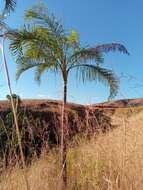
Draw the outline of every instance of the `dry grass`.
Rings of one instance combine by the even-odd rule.
[[[94,138],[89,141],[83,139],[79,139],[79,146],[76,148],[70,148],[68,154],[68,190],[143,190],[143,112],[141,109],[139,112],[135,110],[136,115],[132,109],[132,114],[129,118],[125,117],[125,114],[121,115],[116,113],[116,117],[114,116],[114,121],[120,123],[120,127],[117,128],[110,132],[106,134],[99,134],[98,138]],[[43,156],[40,160],[34,162],[27,170],[27,174],[30,185],[32,190],[56,190],[60,189],[60,178],[59,159],[59,155],[57,150],[47,156]],[[25,183],[22,174],[21,170],[15,168],[15,170],[11,172],[6,172],[0,179],[0,190],[25,190]]]

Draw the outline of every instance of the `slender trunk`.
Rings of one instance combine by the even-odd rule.
[[[68,103],[67,102],[67,82],[64,82],[64,104]]]
[[[66,120],[65,115],[65,109],[67,102],[67,81],[64,81],[64,96],[63,100],[62,115],[62,119],[61,128],[62,126],[61,135],[61,156],[62,172],[62,177],[63,181],[62,190],[67,190],[67,147],[68,133],[68,129]]]
[[[26,184],[26,189],[29,190],[30,190],[29,184],[28,181],[26,174],[26,166],[25,162],[24,155],[22,147],[21,137],[19,128],[17,116],[16,109],[14,103],[14,101],[12,95],[13,94],[12,91],[10,78],[8,68],[6,59],[4,51],[4,39],[3,37],[3,41],[1,49],[2,51],[3,62],[5,71],[6,78],[7,82],[10,95],[10,100],[12,108],[12,110],[14,117],[14,121],[16,129],[16,132],[18,140],[18,144],[19,146],[21,159],[23,167],[25,171],[24,172],[24,176]]]

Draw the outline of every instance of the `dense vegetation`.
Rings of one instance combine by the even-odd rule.
[[[61,116],[60,109],[61,111],[61,106],[58,102],[54,111],[52,108],[52,104],[50,110],[45,111],[41,109],[45,106],[44,102],[39,105],[39,109],[32,109],[23,105],[21,100],[19,96],[13,95],[14,100],[17,113],[18,121],[21,134],[22,143],[25,159],[28,164],[32,158],[40,156],[43,149],[48,151],[52,148],[60,144],[60,139],[61,131],[60,133],[61,123]],[[112,128],[111,121],[109,117],[105,115],[103,111],[96,109],[90,108],[90,109],[83,106],[76,106],[70,106],[66,111],[66,121],[68,128],[69,133],[69,137],[68,141],[71,142],[74,137],[78,135],[90,138],[93,134],[93,133],[97,134],[100,129],[103,132],[105,132]],[[1,162],[3,159],[3,166],[14,165],[18,162],[20,157],[17,137],[15,129],[13,114],[10,107],[10,103],[11,99],[9,95],[7,97],[9,100],[9,106],[6,110],[0,111],[1,114],[0,119],[0,156]]]

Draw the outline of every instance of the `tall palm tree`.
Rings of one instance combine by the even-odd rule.
[[[53,15],[49,15],[46,7],[40,6],[36,6],[27,11],[25,18],[27,20],[31,22],[29,24],[24,26],[23,28],[13,32],[9,32],[7,35],[11,38],[11,42],[10,47],[13,55],[15,56],[17,65],[17,71],[16,76],[18,80],[22,73],[26,71],[35,67],[36,68],[35,75],[35,80],[39,82],[43,73],[46,71],[57,72],[61,73],[63,79],[64,87],[64,96],[63,100],[65,105],[67,102],[67,90],[68,78],[71,71],[76,71],[76,76],[84,82],[87,81],[98,81],[103,83],[110,87],[110,93],[109,98],[113,97],[117,94],[118,86],[118,82],[117,78],[111,70],[103,68],[102,65],[104,60],[103,57],[103,53],[107,53],[111,51],[118,51],[125,54],[129,54],[126,48],[122,44],[116,43],[98,45],[94,47],[82,47],[79,40],[78,34],[73,30],[67,33],[64,29],[62,25]],[[66,138],[64,133],[63,141],[64,145],[63,149],[64,149],[63,163],[66,163]],[[66,164],[64,164],[64,174],[63,176],[64,182],[66,185]]]

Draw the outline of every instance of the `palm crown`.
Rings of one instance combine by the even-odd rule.
[[[73,30],[67,33],[65,31],[62,25],[53,15],[49,15],[46,7],[40,6],[36,6],[26,12],[25,19],[31,22],[27,25],[26,25],[21,29],[10,33],[9,31],[9,36],[11,33],[11,43],[10,47],[14,56],[16,57],[17,67],[17,80],[23,72],[29,69],[34,67],[36,68],[35,77],[36,81],[40,81],[42,75],[45,71],[49,70],[53,72],[61,72],[63,78],[64,84],[64,100],[66,103],[67,91],[68,74],[74,69],[77,75],[83,82],[87,80],[90,81],[94,80],[102,82],[110,87],[110,98],[114,97],[117,93],[118,87],[118,82],[117,78],[112,71],[101,67],[104,60],[103,57],[103,53],[106,53],[110,51],[118,51],[122,53],[128,54],[127,50],[122,44],[114,43],[108,44],[98,45],[94,47],[82,47],[80,43],[78,34]]]

